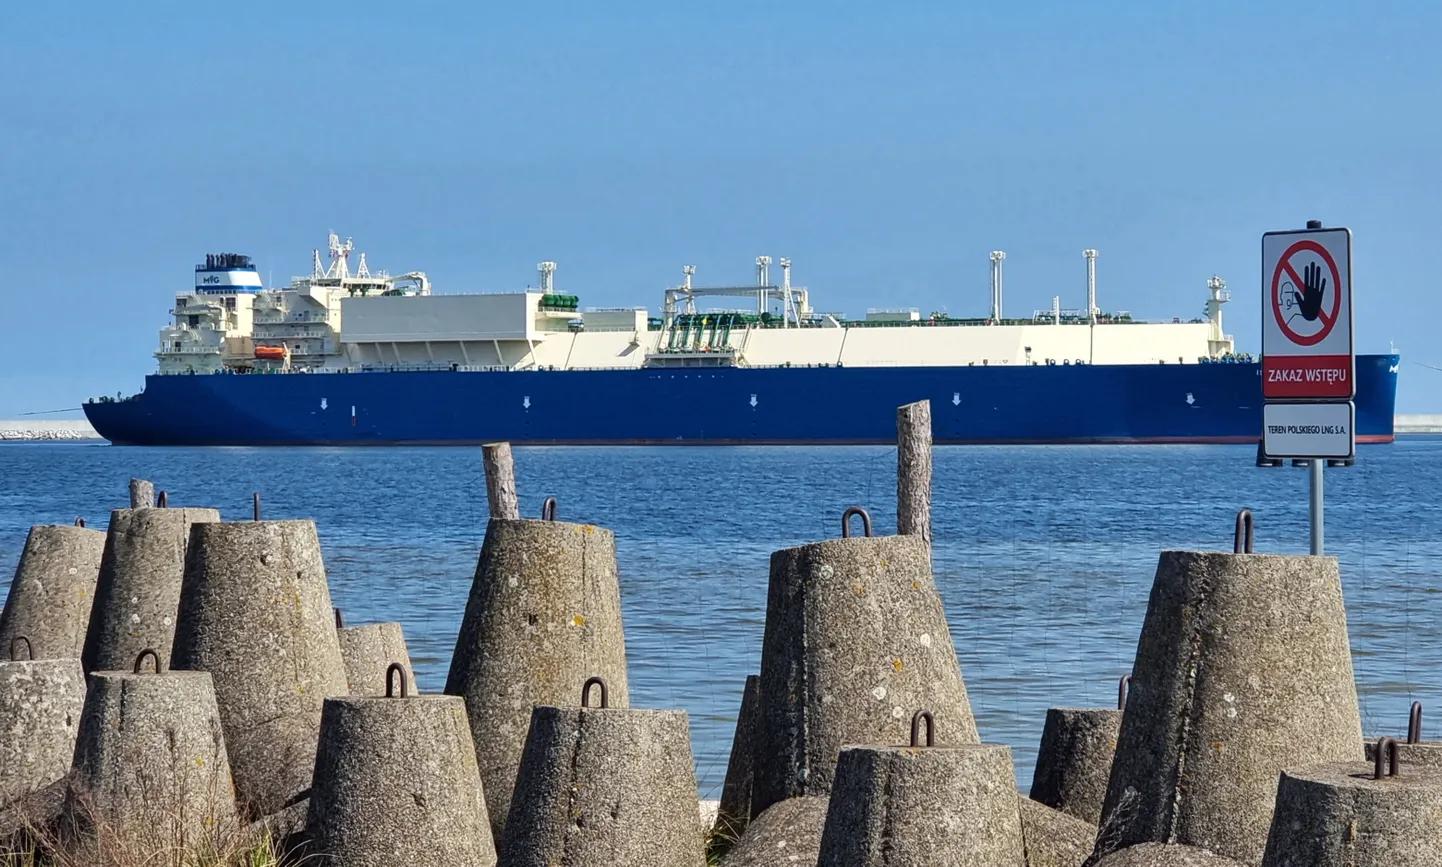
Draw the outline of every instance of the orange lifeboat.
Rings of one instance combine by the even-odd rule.
[[[255,358],[259,359],[276,360],[283,360],[286,355],[286,350],[284,347],[268,346],[256,346],[254,352]]]

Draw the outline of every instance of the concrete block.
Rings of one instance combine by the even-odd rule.
[[[1402,765],[1415,765],[1427,767],[1442,767],[1442,742],[1423,741],[1423,731],[1422,727],[1423,709],[1421,703],[1414,701],[1411,706],[1405,740],[1399,736],[1395,741]],[[1365,760],[1372,763],[1375,759],[1378,741],[1366,741],[1365,746]]]
[[[721,862],[722,867],[813,867],[819,860],[821,840],[829,809],[829,797],[808,796],[789,799],[773,805],[752,819],[740,838]]]
[[[1019,796],[1021,824],[1027,867],[1081,867],[1093,852],[1098,830],[1096,826],[1068,814],[1055,810],[1025,796]]]
[[[204,672],[182,671],[158,673],[150,667],[158,656],[147,650],[129,671],[98,671],[91,674],[74,755],[64,811],[71,828],[88,837],[118,838],[147,851],[215,849],[229,842],[238,828],[235,793],[211,674]]]
[[[138,654],[147,649],[157,652],[163,669],[169,669],[191,525],[200,522],[220,522],[218,510],[201,508],[143,508],[112,511],[81,660],[87,672],[129,670]]]
[[[398,621],[338,627],[337,634],[350,693],[359,696],[382,696],[386,692],[385,673],[392,663],[401,665],[410,684],[414,685],[415,679],[401,625]]]
[[[1094,867],[1241,867],[1242,863],[1213,853],[1203,848],[1183,845],[1148,843],[1122,849],[1095,862]]]
[[[1338,761],[1359,761],[1363,754],[1360,720],[1336,558],[1165,551],[1161,555],[1135,659],[1103,816],[1107,817],[1129,788],[1135,793],[1135,809],[1116,837],[1121,847],[1149,841],[1199,846],[1249,864],[1260,862],[1270,825],[1279,774],[1283,768]]]
[[[505,867],[550,867],[557,864],[622,865],[629,867],[702,867],[706,862],[702,835],[698,828],[698,806],[687,715],[682,711],[537,706],[534,712],[501,844],[499,863]]]
[[[322,862],[358,867],[387,867],[407,863],[461,867],[495,867],[496,854],[463,698],[441,695],[409,695],[399,663],[393,663],[394,682],[378,696],[351,696],[326,699],[309,805],[308,834],[311,850]]]
[[[1015,777],[1010,748],[1000,745],[983,744],[946,747],[846,747],[840,753],[821,842],[818,867],[1024,867],[1025,857]]]
[[[37,659],[79,659],[91,612],[106,534],[100,531],[77,526],[39,525],[30,529],[0,617],[0,653],[6,652],[14,638],[21,635],[28,639]]]
[[[757,746],[752,816],[781,801],[796,796],[829,794],[836,762],[842,744],[906,744],[913,710],[921,706],[933,711],[938,722],[937,742],[945,746],[979,742],[957,657],[931,571],[928,545],[920,535],[836,538],[776,552],[771,557],[769,596],[761,666],[761,726]]]
[[[623,708],[629,704],[623,627],[613,532],[592,525],[543,520],[493,518],[489,522],[444,691],[465,698],[493,830],[498,841],[510,811],[510,801],[535,705],[573,706],[587,678],[598,675],[608,681],[610,707]]]
[[[1384,747],[1383,762],[1327,764],[1286,770],[1281,774],[1272,824],[1262,863],[1263,867],[1432,867],[1442,863],[1442,768],[1400,765],[1394,775]]]
[[[175,670],[209,671],[213,678],[238,798],[247,820],[277,813],[311,786],[323,699],[347,694],[348,690],[315,524],[308,520],[221,523],[195,523],[192,527],[172,658]]]
[[[760,679],[758,675],[748,675],[744,684],[741,703],[713,833],[717,841],[725,845],[739,838],[751,818],[751,805],[753,785],[755,748],[759,721]]]
[[[1038,802],[1095,825],[1100,821],[1122,716],[1122,710],[1101,708],[1050,708],[1047,713],[1029,795]]]
[[[129,500],[131,509],[137,509],[151,507],[155,502],[155,493],[153,483],[147,480],[132,478],[129,481]]]
[[[0,806],[27,795],[66,777],[70,769],[86,692],[86,682],[78,658],[0,661],[0,736]],[[24,638],[18,638],[18,649],[24,647]]]

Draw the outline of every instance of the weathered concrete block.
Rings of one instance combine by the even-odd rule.
[[[758,675],[748,675],[745,682],[737,722],[713,832],[714,837],[724,847],[740,837],[751,817],[755,746],[759,721],[760,679]]]
[[[1098,830],[1096,826],[1070,815],[1048,807],[1028,797],[1019,796],[1020,814],[1027,867],[1081,867],[1093,852]]]
[[[101,828],[105,838],[121,837],[129,845],[153,852],[172,850],[218,850],[231,841],[238,826],[235,793],[211,674],[188,671],[158,673],[141,668],[155,661],[149,652],[129,671],[99,671],[91,673],[66,797],[65,814],[72,829],[91,837]]]
[[[740,838],[721,862],[724,867],[791,867],[816,865],[820,854],[821,840],[829,809],[829,797],[806,796],[789,799],[773,805],[752,819]]]
[[[386,697],[384,689],[380,696],[352,696],[326,699],[309,808],[308,835],[313,852],[324,862],[359,867],[389,867],[404,863],[485,867],[496,865],[496,854],[463,698],[440,695]]]
[[[848,747],[841,750],[820,847],[819,867],[1023,867],[1025,861],[1019,803],[1010,748],[999,745],[984,744],[949,747]]]
[[[761,668],[761,728],[757,744],[752,810],[753,816],[784,799],[800,796],[829,793],[841,745],[907,743],[912,708],[929,707],[938,719],[937,742],[945,746],[979,742],[978,735],[940,599],[931,574],[928,545],[920,535],[838,538],[773,553]]]
[[[1413,743],[1397,741],[1401,765],[1435,768],[1442,768],[1442,742],[1424,741]],[[1374,762],[1378,741],[1370,740],[1364,743],[1364,759],[1368,762]]]
[[[82,655],[85,672],[129,670],[138,654],[149,648],[159,655],[161,668],[168,670],[192,523],[221,521],[218,510],[202,508],[143,508],[112,511]]]
[[[1442,768],[1402,765],[1400,773],[1375,778],[1373,763],[1343,763],[1284,770],[1279,781],[1275,811],[1262,863],[1263,867],[1434,867],[1442,862]]]
[[[1035,801],[1095,825],[1100,821],[1123,711],[1100,708],[1050,708],[1047,713],[1029,795]]]
[[[139,509],[153,506],[155,502],[155,493],[153,483],[147,480],[132,478],[129,481],[129,500],[131,509]]]
[[[209,671],[213,678],[238,798],[247,820],[276,813],[311,785],[323,699],[348,692],[315,524],[309,520],[223,523],[196,523],[192,527],[172,658],[175,670]]]
[[[401,664],[409,684],[414,684],[415,680],[401,624],[394,621],[338,628],[337,634],[350,692],[358,696],[380,696],[386,693],[386,672],[390,664]]]
[[[13,639],[21,635],[28,639],[37,659],[79,659],[91,612],[106,534],[100,531],[77,526],[39,525],[30,529],[0,617],[0,653],[7,652]]]
[[[1336,558],[1166,551],[1161,555],[1138,647],[1103,816],[1108,816],[1128,788],[1136,792],[1135,811],[1118,833],[1119,843],[1170,842],[1199,846],[1246,863],[1260,862],[1271,820],[1278,775],[1284,767],[1361,759],[1363,751],[1360,720]]]
[[[550,867],[557,864],[622,865],[629,867],[700,867],[706,863],[702,834],[698,832],[698,806],[687,715],[682,711],[537,706],[534,712],[500,848],[500,864],[506,867]]]
[[[14,660],[0,662],[0,805],[42,789],[67,775],[70,769],[86,692],[86,681],[77,658],[68,659]]]
[[[629,705],[624,637],[613,532],[590,525],[531,519],[490,519],[444,691],[465,698],[495,838],[501,840],[534,707],[573,705],[588,677],[599,676],[608,681],[612,709]]]
[[[1190,846],[1149,843],[1125,848],[1095,862],[1094,867],[1239,867],[1243,863],[1213,853],[1203,848]]]

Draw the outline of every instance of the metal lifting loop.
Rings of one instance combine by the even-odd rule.
[[[606,681],[602,678],[598,676],[594,676],[585,681],[582,688],[581,705],[582,708],[590,708],[589,696],[592,685],[600,687],[600,702],[599,707],[603,709],[608,708],[608,689]]]
[[[24,642],[29,660],[34,660],[33,646],[27,637],[23,636],[15,636],[10,643],[10,657],[11,661],[17,661],[17,646],[19,642]]]
[[[1118,693],[1117,709],[1124,712],[1128,698],[1131,675],[1128,674],[1121,677],[1119,682]]]
[[[83,528],[86,527],[86,520],[82,517],[76,517],[74,524],[77,527]]]
[[[1374,764],[1374,781],[1383,779],[1385,768],[1387,777],[1399,776],[1399,748],[1395,739],[1390,737],[1383,737],[1377,742]]]
[[[543,503],[541,511],[541,520],[555,522],[557,513],[557,500],[553,497],[547,497]]]
[[[1414,701],[1411,706],[1406,743],[1411,744],[1416,744],[1421,742],[1422,719],[1422,705],[1420,701]]]
[[[919,710],[913,716],[911,723],[910,746],[914,748],[921,747],[921,727],[924,720],[925,723],[925,747],[931,747],[935,746],[935,724],[933,714],[925,710]]]
[[[257,492],[253,494],[253,521],[259,522],[261,519],[261,499],[260,494]]]
[[[842,519],[842,538],[850,538],[851,534],[850,531],[851,517],[859,515],[862,520],[864,536],[869,537],[873,536],[871,519],[868,512],[864,509],[857,506],[849,507],[843,514]]]
[[[1242,509],[1237,513],[1234,537],[1234,554],[1249,554],[1254,553],[1254,519],[1249,509]]]
[[[385,697],[390,698],[395,697],[393,675],[397,675],[399,684],[399,698],[408,698],[408,680],[404,667],[399,663],[391,663],[386,669],[386,690]]]
[[[154,649],[148,648],[141,651],[137,656],[134,665],[133,674],[141,674],[144,660],[148,657],[154,661],[154,671],[157,675],[161,673],[161,664],[157,653]]]
[[[156,501],[156,508],[168,508],[168,496],[167,492],[162,490],[157,494]]]
[[[333,609],[335,626],[338,630],[344,628],[344,623],[341,608],[335,607]]]

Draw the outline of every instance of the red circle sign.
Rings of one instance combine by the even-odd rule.
[[[1325,247],[1315,241],[1309,239],[1299,241],[1288,247],[1279,259],[1273,275],[1271,290],[1271,304],[1276,322],[1289,341],[1300,346],[1310,346],[1318,344],[1330,334],[1338,319],[1342,294],[1339,270],[1333,258]],[[1321,259],[1330,273],[1330,312],[1319,309],[1317,317],[1323,325],[1313,334],[1307,335],[1299,334],[1289,326],[1289,317],[1284,315],[1281,291],[1286,276],[1295,292],[1305,283],[1290,260],[1303,251],[1313,253]]]

